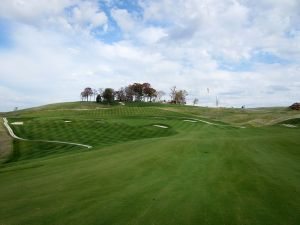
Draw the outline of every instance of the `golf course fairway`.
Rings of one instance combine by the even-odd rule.
[[[1,114],[1,126],[5,117],[15,135],[26,140],[12,139],[13,150],[1,160],[0,171],[0,225],[47,225],[60,224],[65,225],[114,224],[165,225],[169,224],[242,225],[300,225],[300,113],[283,108],[239,109],[214,109],[210,108],[149,103],[110,106],[93,103],[74,102],[51,105]],[[87,148],[73,143],[91,146]]]

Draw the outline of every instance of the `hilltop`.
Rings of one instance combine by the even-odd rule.
[[[234,124],[258,126],[269,125],[275,124],[290,119],[300,117],[300,113],[296,111],[291,110],[287,107],[267,107],[243,109],[237,108],[215,108],[196,106],[169,104],[145,102],[129,102],[124,105],[121,105],[117,102],[110,104],[101,104],[94,102],[81,102],[67,102],[50,104],[16,111],[17,112],[2,113],[2,116],[12,116],[27,115],[49,111],[49,115],[51,115],[51,111],[78,111],[107,109],[114,110],[121,108],[134,107],[150,107],[163,110],[168,110],[172,112],[176,112],[185,114],[189,114],[209,119],[222,121],[226,123]]]

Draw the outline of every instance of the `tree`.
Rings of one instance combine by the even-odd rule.
[[[176,86],[172,87],[171,90],[170,95],[171,99],[171,103],[178,104],[186,104],[186,96],[188,95],[187,91],[183,90],[177,90]]]
[[[89,101],[89,96],[90,98],[93,94],[93,90],[89,87],[86,87],[82,93],[81,91],[81,95],[82,99],[86,99],[86,101]]]
[[[158,97],[158,101],[161,101],[161,99],[166,93],[163,91],[157,91],[156,94],[157,99]]]
[[[178,90],[180,91],[176,91],[175,96],[175,104],[179,103],[180,104],[186,104],[186,96],[188,95],[187,91],[183,90]]]
[[[143,88],[143,94],[144,98],[150,99],[150,103],[152,100],[152,98],[156,96],[156,90],[154,88],[153,89],[149,83],[144,83],[142,84]]]
[[[81,97],[81,101],[87,101],[92,100],[92,96],[94,96],[94,101],[99,102],[103,101],[111,102],[115,100],[115,99],[122,102],[127,101],[149,101],[151,102],[155,97],[155,101],[157,97],[161,98],[161,97],[166,94],[162,91],[158,92],[153,87],[152,88],[150,83],[133,83],[133,84],[123,87],[121,87],[118,91],[114,92],[114,90],[110,88],[106,88],[105,90],[101,88],[98,89],[98,90],[87,87],[82,91],[80,95]]]
[[[102,102],[102,98],[100,94],[98,94],[96,98],[96,102],[98,103]]]
[[[80,97],[81,95],[81,101],[84,101],[85,97],[86,97],[84,92],[81,92]]]
[[[117,91],[115,93],[116,97],[118,101],[122,102],[126,101],[126,89],[123,87],[122,87]]]
[[[150,103],[151,102],[153,97],[156,97],[156,90],[154,88],[150,87],[149,88],[145,88],[144,91],[145,98],[146,97],[150,99]]]
[[[98,95],[99,93],[102,97],[104,89],[103,88],[99,88],[98,91]]]
[[[130,85],[126,87],[125,86],[125,91],[126,101],[130,101],[129,102],[133,101],[134,93],[133,88],[132,90],[131,85]]]
[[[113,102],[114,100],[114,90],[111,88],[106,88],[103,93],[103,95],[102,95],[104,100],[109,103]]]
[[[177,89],[176,91],[176,86],[175,86],[171,88],[170,93],[171,101],[172,103],[176,103],[176,95]]]
[[[96,99],[96,95],[97,97],[98,93],[96,89],[93,89],[94,102]]]
[[[197,103],[198,105],[199,99],[198,98],[194,98],[193,103],[194,107]]]
[[[133,91],[135,98],[136,101],[141,101],[141,99],[143,95],[143,84],[137,83],[133,83],[135,84],[129,85],[129,88]]]

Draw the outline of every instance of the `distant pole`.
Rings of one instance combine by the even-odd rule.
[[[216,95],[216,107],[220,106],[219,105],[218,95],[217,97]]]

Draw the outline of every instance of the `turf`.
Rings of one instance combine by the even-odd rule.
[[[91,110],[73,110],[81,108],[85,109],[88,103],[69,103],[35,109],[31,109],[7,114],[9,122],[24,121],[24,126],[12,126],[15,133],[20,136],[31,140],[40,139],[69,141],[92,145],[92,150],[70,145],[29,141],[14,141],[14,151],[7,162],[1,165],[0,172],[0,224],[244,224],[276,224],[295,225],[300,223],[300,137],[300,129],[296,117],[300,115],[296,112],[285,111],[285,109],[230,110],[222,109],[218,111],[205,108],[149,104],[106,107],[109,109],[97,109],[98,105],[89,105]],[[195,123],[183,121],[188,118],[209,120],[221,126],[205,124],[199,121]],[[283,127],[281,123],[294,123],[296,128]],[[152,126],[156,124],[166,126],[167,130]],[[239,128],[235,125],[244,125],[245,129]],[[65,123],[66,119],[73,122]],[[245,115],[242,120],[240,114]]]
[[[3,120],[1,116],[0,118],[0,153],[0,165],[3,162],[5,162],[7,157],[11,154],[13,148],[12,145],[12,139],[7,132],[5,127],[3,123],[2,122]]]

